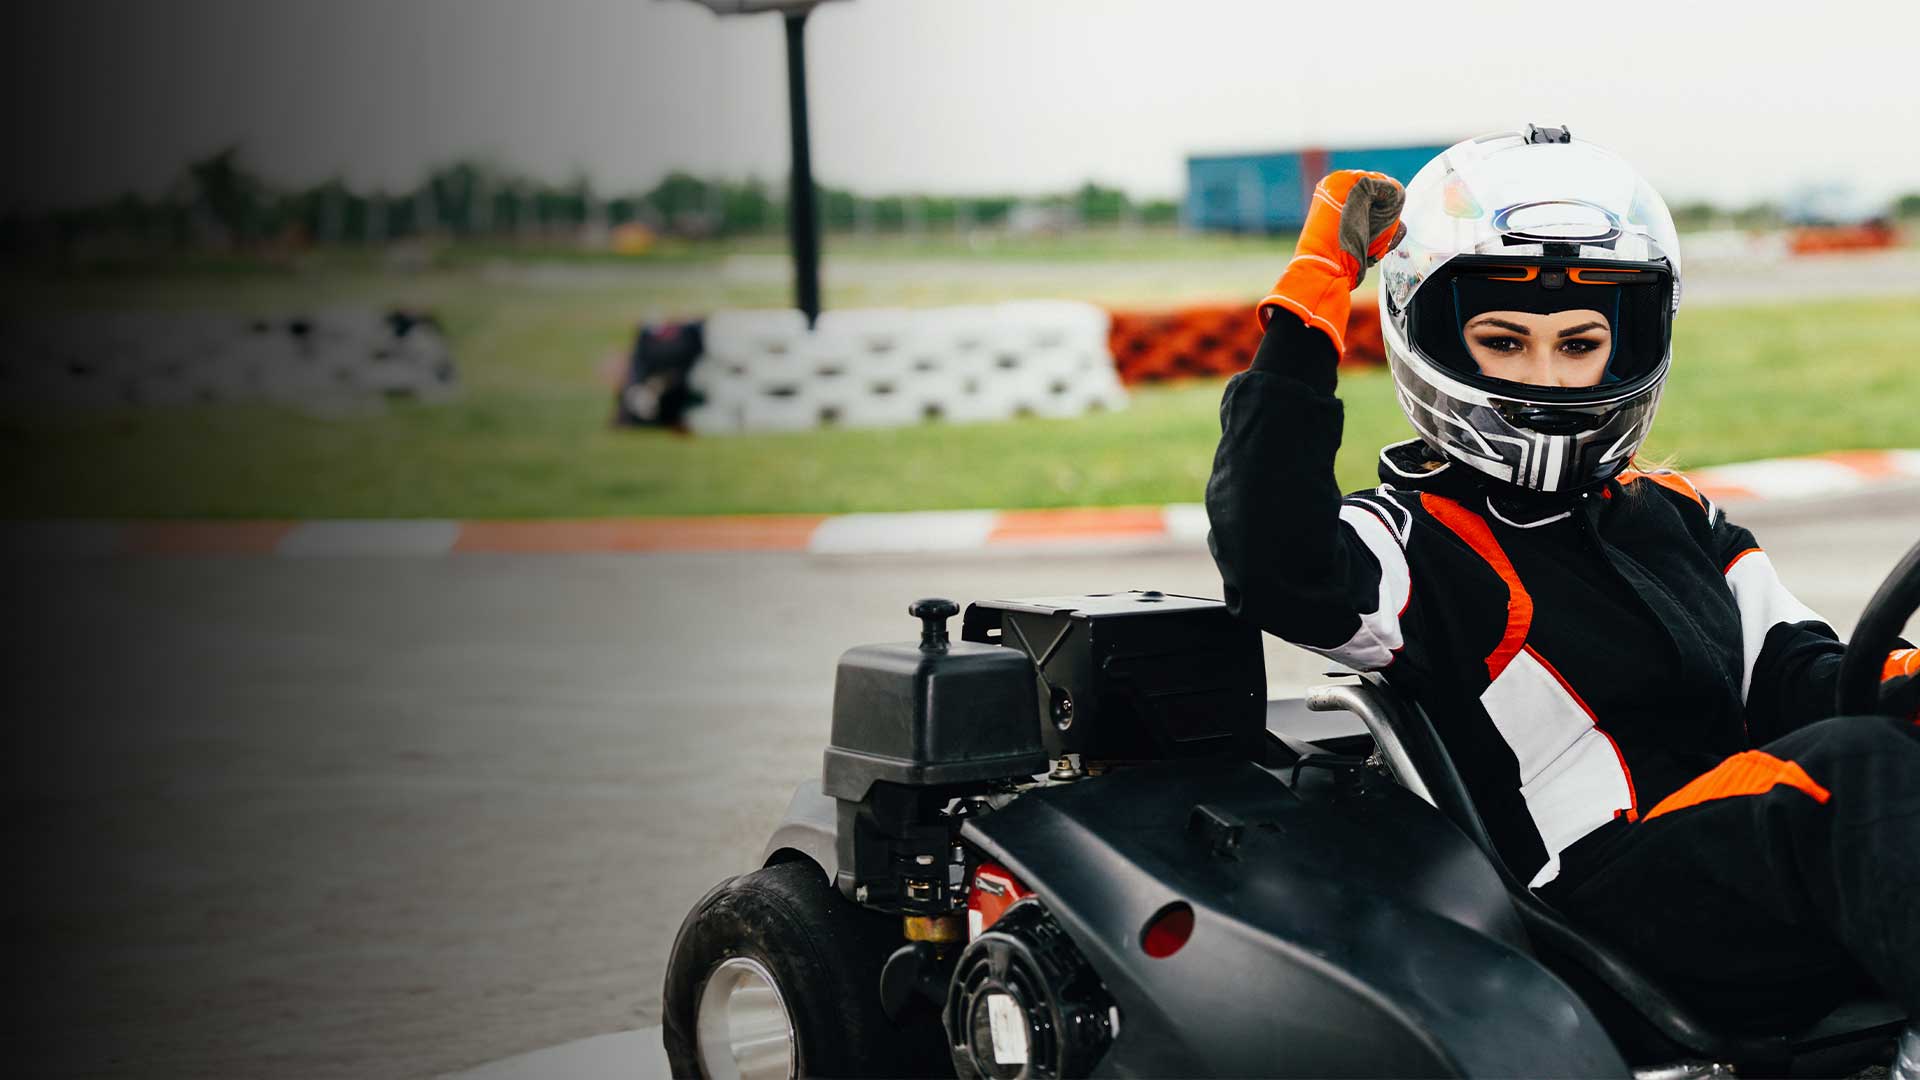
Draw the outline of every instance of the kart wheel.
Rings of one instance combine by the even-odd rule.
[[[889,953],[902,943],[900,920],[846,902],[811,861],[778,864],[722,883],[695,905],[676,936],[665,983],[664,1040],[673,1076],[736,1080],[807,1076],[915,1076],[944,1065],[947,1053],[937,1019],[898,1027],[881,1012],[879,973]]]

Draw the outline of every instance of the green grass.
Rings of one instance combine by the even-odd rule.
[[[16,517],[539,517],[1143,504],[1199,501],[1217,436],[1218,380],[1139,389],[1127,411],[1075,420],[707,438],[608,428],[612,397],[598,370],[639,318],[729,304],[777,304],[785,283],[735,279],[717,271],[657,266],[557,282],[466,267],[408,275],[370,269],[320,276],[296,268],[265,274],[18,284],[9,306],[216,306],[239,310],[290,310],[309,303],[397,302],[432,305],[447,321],[468,390],[449,406],[401,406],[380,417],[329,421],[262,407],[221,407],[51,417],[6,409],[0,427],[11,467],[6,514]],[[1677,456],[1683,467],[1834,449],[1920,446],[1912,373],[1920,345],[1920,298],[1827,302],[1812,308],[1689,309],[1680,320],[1675,371],[1649,451]],[[1038,274],[1002,281],[995,261],[954,276],[889,279],[878,256],[828,294],[831,304],[921,302],[1064,293],[1048,275],[1093,272],[1070,262],[1040,265]],[[1373,484],[1374,449],[1408,434],[1383,371],[1344,377],[1349,426],[1337,469],[1345,487]],[[1095,291],[1172,301],[1190,288],[1230,296],[1209,266],[1176,264],[1093,279]]]
[[[1920,297],[1810,304],[1804,307],[1711,308],[1682,312],[1676,329],[1675,364],[1648,449],[1653,456],[1673,454],[1684,467],[1840,449],[1907,448],[1920,446],[1920,397],[1913,374],[1920,357]]]

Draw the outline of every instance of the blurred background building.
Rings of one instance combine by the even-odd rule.
[[[1378,170],[1404,183],[1451,142],[1414,145],[1328,149],[1319,147],[1246,153],[1195,155],[1186,158],[1185,223],[1196,230],[1253,233],[1297,230],[1303,223],[1314,183],[1333,169]]]

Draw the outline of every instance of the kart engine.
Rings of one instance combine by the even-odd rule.
[[[965,906],[968,882],[965,854],[954,841],[959,823],[945,812],[954,798],[988,792],[995,783],[1030,777],[1046,768],[1047,760],[1035,722],[1033,665],[1023,654],[996,646],[950,641],[945,622],[960,610],[952,600],[928,599],[911,604],[908,613],[923,621],[919,642],[860,646],[844,653],[837,670],[830,746],[825,752],[822,791],[836,801],[837,887],[853,901],[927,921],[909,923],[932,941],[958,940],[956,913]]]
[[[830,745],[825,754],[822,792],[836,800],[837,887],[853,901],[909,916],[909,937],[941,943],[963,940],[958,913],[965,907],[970,877],[966,854],[955,842],[961,818],[1030,783],[1053,762],[1053,780],[1069,780],[1129,762],[1227,754],[1258,759],[1264,738],[1265,679],[1259,632],[1231,617],[1220,601],[1149,591],[977,602],[967,608],[961,641],[951,641],[945,623],[960,610],[952,600],[924,599],[908,608],[923,623],[919,642],[861,646],[844,653],[837,670]]]
[[[1135,592],[973,603],[967,610],[961,641],[950,639],[946,622],[961,610],[949,599],[920,599],[907,610],[922,623],[918,642],[857,646],[840,658],[821,791],[834,800],[835,885],[848,900],[903,917],[905,943],[889,956],[881,973],[881,1000],[888,1015],[898,1019],[922,1002],[940,1008],[955,1068],[964,1077],[1085,1076],[1113,1042],[1122,1016],[1097,975],[1042,903],[1011,874],[959,842],[966,818],[993,812],[1035,785],[1074,783],[1129,764],[1192,757],[1261,758],[1265,736],[1265,667],[1258,630],[1232,618],[1220,602],[1145,590]],[[1191,911],[1182,929],[1174,918],[1142,947],[1178,950],[1191,928]]]
[[[954,600],[919,600],[907,609],[922,625],[918,642],[861,646],[842,655],[833,684],[833,733],[822,772],[822,793],[834,800],[835,887],[853,902],[903,916],[905,941],[881,969],[881,1002],[898,1018],[920,1001],[941,1007],[955,1068],[964,1076],[1084,1076],[1116,1036],[1120,1015],[1095,973],[1047,911],[1013,876],[960,845],[960,825],[1040,784],[1075,782],[1129,763],[1206,755],[1259,756],[1265,735],[1265,672],[1258,630],[1235,621],[1220,602],[1153,592],[972,603],[959,642],[948,639],[947,621],[961,612]]]

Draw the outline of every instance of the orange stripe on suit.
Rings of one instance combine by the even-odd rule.
[[[1730,757],[1712,770],[1694,779],[1655,806],[1643,819],[1649,822],[1667,813],[1725,798],[1764,794],[1782,784],[1797,789],[1823,804],[1831,798],[1830,791],[1812,779],[1798,763],[1778,758],[1762,750],[1748,750]]]
[[[1646,472],[1630,469],[1621,473],[1617,479],[1624,485],[1643,479],[1681,494],[1704,507],[1703,498],[1693,484],[1677,472]]]
[[[1533,601],[1503,549],[1482,517],[1453,500],[1424,491],[1421,495],[1422,506],[1439,521],[1458,536],[1496,572],[1508,589],[1508,615],[1506,628],[1499,643],[1486,660],[1490,678],[1497,678],[1523,647],[1532,622]]]

